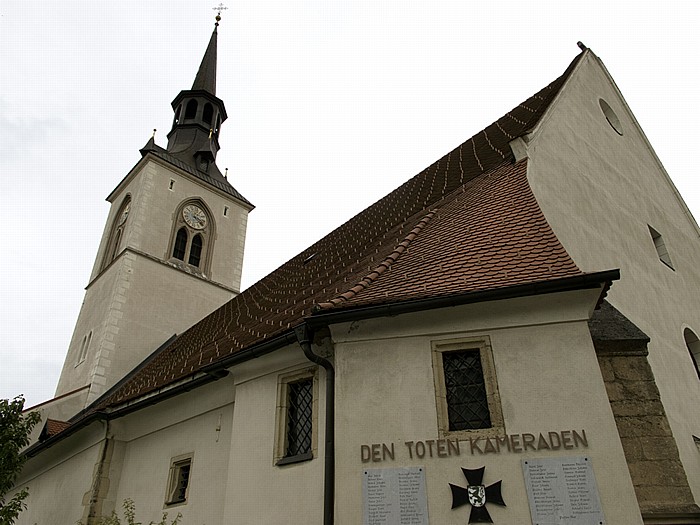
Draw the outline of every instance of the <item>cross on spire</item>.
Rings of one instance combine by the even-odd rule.
[[[221,3],[217,6],[212,8],[213,10],[217,11],[217,14],[215,18],[216,20],[216,24],[214,25],[218,26],[221,19],[221,11],[226,10],[229,8],[225,7],[223,3]]]

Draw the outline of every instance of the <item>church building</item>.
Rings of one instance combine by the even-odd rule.
[[[216,165],[220,129],[228,115],[216,91],[218,18],[192,87],[178,93],[172,103],[174,117],[166,148],[149,139],[135,165],[108,196],[110,211],[54,399],[30,409],[42,413],[16,487],[30,490],[18,524],[96,524],[131,499],[141,522],[182,515],[183,525],[325,524],[404,525],[487,523],[549,525],[700,524],[700,229],[601,60],[585,45],[559,77],[468,140],[246,290],[240,289],[247,219],[254,206],[232,186]]]

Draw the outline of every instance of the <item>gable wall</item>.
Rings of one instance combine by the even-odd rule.
[[[622,277],[611,289],[608,300],[650,336],[649,358],[696,502],[700,500],[700,457],[691,435],[700,436],[700,385],[683,338],[683,328],[688,327],[700,334],[700,264],[700,233],[637,126],[632,115],[596,57],[588,53],[529,143],[528,178],[543,212],[559,239],[582,270],[591,271],[620,268]],[[675,268],[671,270],[659,260],[647,224],[662,234]],[[599,106],[599,97],[604,98],[620,118],[624,134],[620,137],[608,123]]]
[[[337,524],[361,524],[363,511],[362,478],[364,470],[414,466],[425,468],[430,523],[467,522],[469,507],[453,510],[449,482],[463,487],[467,484],[460,469],[486,467],[484,481],[487,486],[502,479],[502,493],[507,506],[487,505],[495,523],[530,523],[530,514],[521,461],[530,458],[590,456],[605,516],[609,523],[624,524],[641,523],[633,488],[586,322],[600,291],[596,290],[471,305],[333,326],[337,380],[336,397],[336,457]],[[411,458],[406,443],[439,439],[431,346],[432,342],[486,336],[490,338],[506,434],[543,433],[565,430],[585,431],[590,446],[571,449],[473,454],[467,437],[460,438],[460,456]],[[395,457],[376,461],[363,461],[361,445],[394,444]],[[474,438],[489,434],[482,431],[471,431]]]

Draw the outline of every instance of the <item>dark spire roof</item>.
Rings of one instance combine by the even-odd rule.
[[[215,95],[216,93],[216,75],[217,53],[217,35],[218,21],[217,21],[195,79],[192,86],[191,90],[203,90]]]

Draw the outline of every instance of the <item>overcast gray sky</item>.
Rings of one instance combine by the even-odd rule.
[[[559,1],[318,0],[229,0],[219,31],[218,96],[225,101],[229,118],[222,127],[218,166],[229,169],[230,182],[257,207],[250,215],[243,277],[245,288],[480,130],[561,74],[578,52],[579,39],[601,57],[697,220],[700,212],[695,124],[700,121],[700,98],[697,79],[700,17],[695,2]],[[171,100],[192,82],[213,27],[214,1],[25,2],[5,0],[0,4],[0,192],[3,207],[0,339],[0,399],[24,392],[29,406],[49,399],[53,395],[108,212],[107,195],[140,158],[138,151],[157,127],[157,142],[164,147],[172,118]]]

